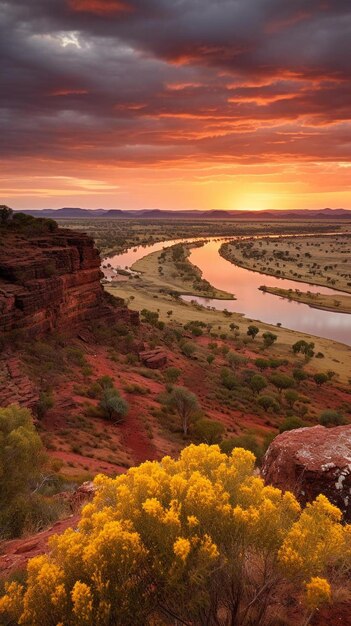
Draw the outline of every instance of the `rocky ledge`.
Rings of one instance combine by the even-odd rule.
[[[351,522],[351,426],[343,426],[332,428],[326,428],[322,426],[316,426],[311,428],[303,428],[282,433],[276,437],[269,447],[263,461],[262,474],[266,482],[282,489],[293,491],[302,504],[312,500],[322,493],[343,511],[345,521]]]
[[[101,284],[100,257],[92,239],[85,234],[65,229],[57,229],[52,232],[36,235],[29,235],[18,232],[2,230],[0,234],[0,335],[17,331],[24,331],[32,336],[55,330],[70,330],[87,322],[103,320],[122,320],[133,324],[138,323],[138,313],[129,311],[124,305],[123,300],[116,299],[113,307],[105,294]]]

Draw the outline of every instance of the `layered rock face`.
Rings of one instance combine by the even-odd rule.
[[[1,237],[0,256],[0,334],[17,330],[26,331],[32,336],[56,329],[70,329],[79,326],[84,322],[109,318],[123,320],[133,323],[138,323],[138,313],[128,311],[121,300],[115,308],[109,304],[101,285],[100,257],[92,239],[85,234],[62,229],[39,236],[24,236],[19,233],[10,233]]]
[[[302,504],[314,499],[321,493],[342,510],[346,521],[351,522],[351,426],[342,426],[328,429],[322,426],[317,426],[310,428],[303,428],[282,433],[270,445],[264,458],[262,469],[262,474],[266,482],[282,489],[293,491]]]

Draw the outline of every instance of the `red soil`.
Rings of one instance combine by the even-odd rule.
[[[55,534],[62,534],[67,528],[76,526],[79,519],[79,515],[73,515],[66,519],[58,521],[50,528],[46,530],[28,537],[4,542],[0,546],[1,551],[0,560],[0,578],[7,578],[13,571],[24,570],[29,559],[44,553],[48,552],[48,541],[51,536]]]

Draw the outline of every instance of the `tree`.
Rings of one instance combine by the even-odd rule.
[[[0,205],[0,224],[2,225],[6,225],[11,219],[13,215],[13,210],[9,207],[5,205]]]
[[[196,421],[194,428],[194,433],[197,438],[202,442],[206,443],[210,445],[220,443],[222,439],[225,429],[222,423],[211,419],[204,418]]]
[[[248,327],[247,334],[249,336],[253,338],[251,339],[255,339],[256,335],[259,333],[259,329],[257,326],[253,325],[249,325]]]
[[[265,377],[258,374],[257,374],[252,377],[250,381],[250,385],[254,393],[257,394],[265,388],[267,387],[267,381]]]
[[[257,402],[260,406],[264,408],[266,411],[270,409],[275,413],[279,412],[280,406],[278,402],[277,402],[276,398],[269,395],[262,395],[258,398]]]
[[[304,354],[306,361],[314,355],[314,350],[315,344],[312,342],[307,342],[304,340],[299,340],[299,341],[294,344],[293,343],[292,350],[295,354],[300,353]]]
[[[27,583],[10,582],[0,603],[0,611],[5,623],[20,623],[24,626],[50,626],[55,623],[70,626],[149,626],[153,624],[232,624],[266,626],[272,616],[271,607],[282,603],[286,587],[295,587],[299,600],[304,598],[308,615],[327,601],[332,601],[332,589],[326,576],[348,576],[350,569],[349,542],[350,528],[341,524],[341,512],[322,495],[302,510],[293,494],[268,486],[255,474],[255,456],[250,452],[236,447],[229,456],[220,452],[219,447],[202,444],[185,448],[177,460],[167,456],[160,462],[147,462],[114,479],[100,475],[94,480],[97,492],[92,502],[85,507],[77,527],[50,539],[50,554],[36,557],[29,562]],[[300,617],[306,623],[306,614]]]
[[[264,348],[268,348],[268,347],[272,346],[277,339],[277,335],[274,334],[270,332],[266,332],[262,335],[264,342]]]
[[[30,411],[17,405],[11,405],[6,408],[0,408],[0,522],[1,534],[17,535],[22,531],[23,517],[21,509],[24,505],[23,499],[30,500],[31,495],[35,488],[46,459],[45,452],[40,438],[35,429]]]
[[[296,390],[292,389],[287,389],[287,390],[285,393],[285,399],[287,402],[290,408],[293,408],[294,405],[297,400],[298,400],[299,396],[298,392]]]
[[[103,414],[104,417],[110,421],[118,422],[122,421],[124,417],[128,411],[128,403],[120,396],[119,391],[115,388],[108,387],[103,390],[101,399],[99,403],[99,408]]]
[[[329,379],[327,374],[320,372],[322,373],[317,373],[313,376],[315,383],[319,386],[321,386],[326,383]]]
[[[190,423],[192,419],[199,409],[199,404],[196,395],[184,387],[179,386],[174,388],[171,393],[169,399],[169,404],[176,412],[180,418],[184,435],[187,436]]]
[[[270,378],[270,382],[278,389],[280,396],[282,392],[282,390],[287,389],[293,387],[295,383],[294,379],[283,373],[273,373]]]

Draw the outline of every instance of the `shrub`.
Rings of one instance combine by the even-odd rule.
[[[227,354],[227,360],[230,365],[233,369],[237,368],[239,366],[243,366],[248,362],[247,358],[235,352],[231,351],[230,350]]]
[[[252,435],[248,434],[243,434],[238,436],[229,438],[222,441],[220,445],[221,451],[227,454],[231,454],[235,448],[242,448],[249,451],[253,453],[258,461],[262,456],[262,449],[256,438]]]
[[[36,412],[39,419],[40,419],[44,418],[46,414],[49,409],[53,408],[54,404],[54,400],[52,394],[48,392],[42,392],[44,391],[40,392],[39,399],[36,406]]]
[[[222,439],[225,429],[222,423],[214,420],[204,418],[196,421],[194,428],[194,433],[197,438],[202,442],[206,443],[210,445],[219,443]]]
[[[181,370],[175,367],[168,367],[163,371],[165,381],[168,383],[172,384],[176,382],[179,378],[181,374]]]
[[[267,410],[271,409],[274,413],[278,412],[280,408],[279,404],[275,398],[269,395],[263,395],[258,398],[257,402],[260,406],[266,410]]]
[[[299,368],[297,368],[292,371],[293,377],[297,383],[302,382],[302,381],[307,379],[309,376],[305,371]]]
[[[250,381],[250,385],[254,393],[256,394],[263,390],[263,389],[267,387],[267,382],[266,378],[258,374],[254,375],[253,375]]]
[[[238,385],[239,384],[237,379],[235,375],[228,368],[224,368],[221,370],[220,377],[221,381],[223,385],[226,389],[231,390],[235,389]]]
[[[319,421],[320,424],[327,427],[330,426],[336,426],[345,425],[347,422],[345,418],[338,411],[334,410],[329,410],[329,409],[324,411],[320,414]]]
[[[1,443],[0,454],[0,525],[2,537],[18,535],[24,530],[24,520],[21,510],[24,502],[27,502],[26,508],[28,509],[37,484],[40,479],[40,473],[44,466],[46,458],[42,443],[33,424],[32,416],[29,410],[15,405],[11,405],[6,408],[0,408],[0,439]]]
[[[87,362],[84,354],[82,350],[77,347],[73,346],[68,348],[66,352],[69,362],[80,367],[86,366]]]
[[[147,309],[141,309],[141,314],[143,321],[155,327],[157,327],[159,320],[159,314],[156,312],[151,311]]]
[[[313,378],[315,382],[318,386],[321,386],[326,383],[329,379],[328,375],[324,373],[316,373],[313,377]]]
[[[279,429],[280,433],[304,427],[304,422],[298,417],[293,416],[287,418],[280,424]]]
[[[38,556],[29,563],[27,584],[12,581],[0,603],[4,623],[20,623],[24,626],[48,626],[52,624],[136,626],[179,622],[189,624],[227,623],[240,625],[267,624],[272,615],[272,606],[284,606],[283,595],[287,586],[293,586],[309,612],[303,619],[310,621],[311,613],[333,599],[327,575],[346,578],[350,569],[349,548],[350,527],[341,525],[341,512],[322,495],[302,510],[292,493],[274,489],[255,474],[253,453],[239,448],[234,449],[230,457],[220,452],[219,447],[202,445],[185,448],[178,459],[165,458],[159,463],[145,463],[114,479],[100,475],[95,482],[98,491],[91,503],[85,507],[77,529],[71,529],[51,539],[51,554]]]
[[[295,383],[294,379],[285,374],[281,373],[273,373],[270,378],[270,382],[277,388],[280,394],[281,394],[282,390],[287,389],[293,387]]]
[[[98,406],[104,418],[108,419],[110,421],[121,422],[128,411],[128,404],[120,395],[117,389],[113,388],[108,388],[103,390],[102,396]]]
[[[182,353],[189,358],[193,355],[196,349],[195,345],[189,342],[186,342],[182,344],[181,349]]]
[[[255,360],[255,364],[257,368],[261,371],[263,371],[269,367],[269,361],[263,358],[258,358]]]

